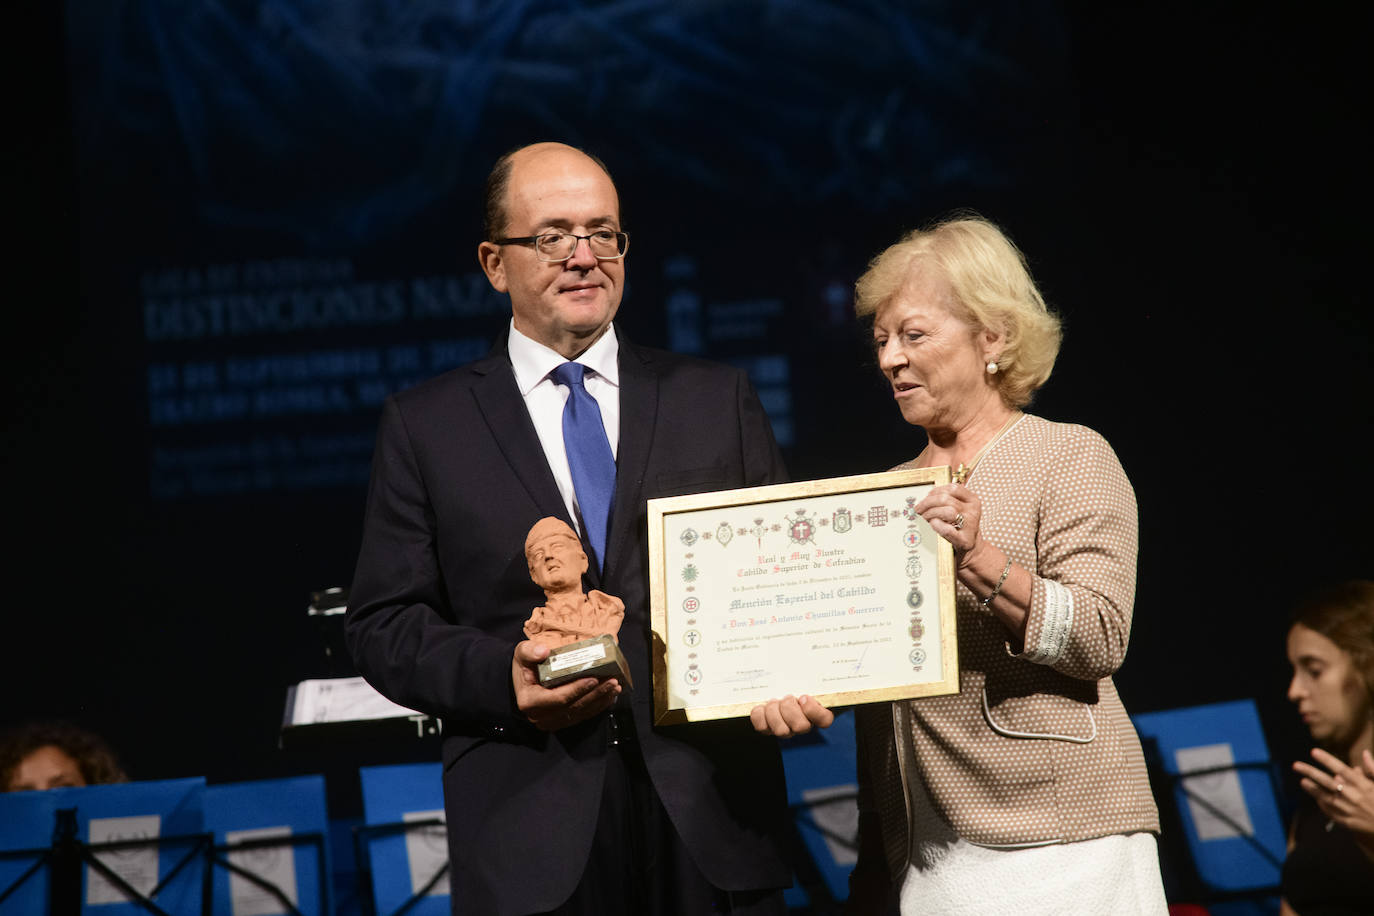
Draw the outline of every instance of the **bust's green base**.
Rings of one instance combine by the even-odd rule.
[[[615,640],[611,635],[601,635],[569,644],[551,651],[549,657],[539,664],[538,671],[540,684],[547,688],[553,688],[580,678],[593,677],[602,680],[613,678],[618,679],[625,689],[633,689],[628,663]]]

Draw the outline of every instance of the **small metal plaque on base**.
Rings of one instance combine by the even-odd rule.
[[[609,635],[580,640],[552,650],[548,658],[541,662],[538,668],[540,685],[550,689],[586,676],[601,679],[617,678],[625,689],[633,689],[628,664],[614,637]]]

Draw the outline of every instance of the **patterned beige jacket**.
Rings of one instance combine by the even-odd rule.
[[[1137,513],[1133,491],[1112,448],[1093,430],[1025,415],[984,454],[967,484],[982,499],[981,535],[1035,575],[1024,649],[1015,656],[1002,626],[961,583],[956,586],[961,689],[958,695],[859,707],[856,719],[860,792],[861,871],[874,868],[884,851],[890,877],[906,873],[910,842],[909,780],[923,779],[933,803],[959,836],[978,845],[1011,847],[1071,842],[1114,834],[1160,829],[1140,745],[1111,679],[1126,655],[1136,575]],[[908,773],[909,741],[917,769]]]

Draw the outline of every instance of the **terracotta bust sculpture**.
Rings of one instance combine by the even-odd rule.
[[[531,579],[545,590],[546,604],[535,608],[524,626],[525,636],[550,648],[557,648],[586,639],[607,635],[615,639],[624,617],[624,604],[620,599],[597,590],[582,592],[582,576],[588,568],[588,559],[575,532],[564,521],[548,516],[532,526],[525,543],[525,552]]]

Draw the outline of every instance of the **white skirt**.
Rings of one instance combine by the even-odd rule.
[[[1005,913],[1014,916],[1161,916],[1167,912],[1155,838],[1147,832],[1107,836],[1079,842],[1010,849],[978,846],[960,839],[934,808],[919,779],[912,787],[913,821],[912,861],[900,888],[901,916],[985,916]]]

